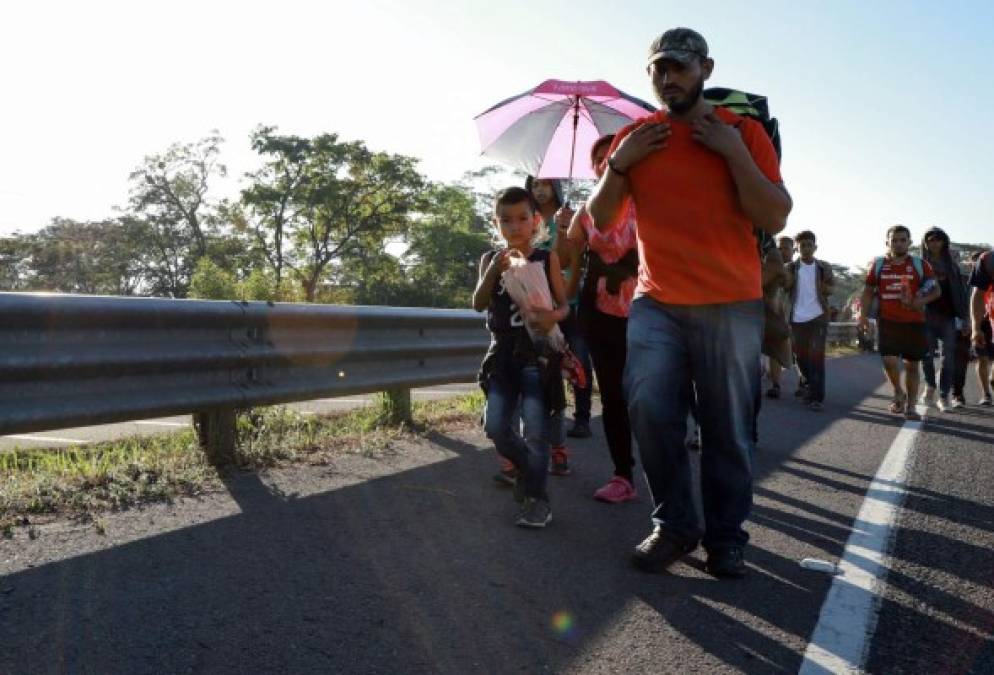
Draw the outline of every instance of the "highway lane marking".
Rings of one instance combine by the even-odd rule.
[[[906,494],[905,483],[916,438],[923,422],[906,421],[894,439],[868,489],[838,565],[838,573],[833,579],[799,671],[799,675],[823,675],[827,673],[861,672],[869,650],[879,611],[883,583],[888,573],[887,556],[894,540],[893,530]],[[924,416],[928,407],[917,406],[918,412]]]
[[[159,421],[136,421],[135,424],[142,425],[152,426],[173,427],[187,427],[191,425],[188,423],[169,422]]]
[[[10,435],[2,437],[3,438],[17,440],[24,440],[36,442],[49,442],[64,443],[82,445],[90,443],[92,441],[77,439],[73,439],[48,436],[24,435]]]

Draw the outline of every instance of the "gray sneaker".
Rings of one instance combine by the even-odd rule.
[[[943,412],[947,410],[951,407],[949,401],[948,397],[943,396],[939,396],[936,400],[936,406],[939,411]]]
[[[950,401],[951,408],[956,409],[961,408],[965,406],[965,401],[961,398],[957,396],[953,396]]]
[[[550,523],[552,519],[551,508],[548,501],[544,499],[526,498],[523,503],[516,520],[516,526],[537,529],[543,528]]]

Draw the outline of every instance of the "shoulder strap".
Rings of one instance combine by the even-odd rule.
[[[884,256],[877,256],[874,261],[874,279],[879,287],[880,277],[885,260]]]
[[[913,255],[910,256],[919,281],[922,281],[924,278],[924,265],[922,260],[920,257]]]

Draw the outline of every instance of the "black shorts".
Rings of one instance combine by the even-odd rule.
[[[879,340],[878,350],[882,356],[897,356],[909,361],[920,361],[924,359],[928,351],[925,322],[902,322],[878,320]]]
[[[985,346],[976,350],[978,355],[982,357],[985,356],[989,359],[994,359],[994,337],[990,321],[985,318],[982,323],[982,332],[985,338]]]

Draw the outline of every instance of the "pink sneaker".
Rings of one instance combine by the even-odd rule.
[[[609,503],[619,503],[637,499],[637,493],[633,485],[626,479],[620,476],[614,476],[609,482],[597,490],[593,495],[595,499]]]

